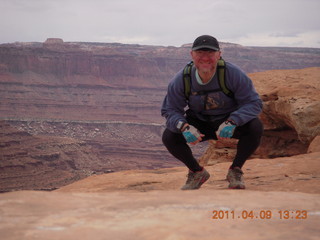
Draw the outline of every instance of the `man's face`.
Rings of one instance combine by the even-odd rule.
[[[216,69],[217,63],[220,58],[221,52],[219,51],[198,50],[196,51],[191,51],[191,56],[194,63],[199,72],[204,73],[214,73]]]

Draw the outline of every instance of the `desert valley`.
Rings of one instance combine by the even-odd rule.
[[[6,239],[136,239],[232,239],[275,239],[317,239],[320,233],[320,101],[320,49],[308,48],[284,48],[248,47],[230,43],[222,43],[222,55],[225,60],[235,63],[248,73],[264,103],[263,111],[260,117],[264,124],[264,133],[261,145],[245,166],[244,170],[247,189],[243,191],[228,190],[225,178],[226,171],[235,151],[236,141],[209,141],[193,147],[201,164],[206,165],[213,177],[198,191],[181,192],[180,187],[185,182],[186,167],[169,155],[160,141],[165,122],[160,113],[160,107],[170,80],[189,60],[190,43],[179,47],[150,46],[107,43],[64,42],[60,39],[51,38],[42,43],[13,43],[0,45],[0,193],[0,234]],[[213,211],[236,212],[235,219],[223,217],[214,221]],[[272,213],[269,219],[261,219],[261,213]],[[251,219],[241,214],[251,211],[253,215]],[[291,212],[287,219],[283,218],[282,211]],[[306,211],[309,215],[303,220],[301,211]]]

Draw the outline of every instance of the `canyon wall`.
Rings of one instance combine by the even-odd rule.
[[[65,43],[60,39],[49,39],[44,43],[26,43],[4,44],[0,45],[0,119],[51,119],[84,120],[101,120],[162,123],[159,108],[166,91],[167,84],[179,69],[183,68],[189,60],[190,43],[180,47],[149,46],[99,43]],[[274,69],[296,69],[320,66],[320,49],[296,48],[266,48],[246,47],[234,44],[222,43],[222,54],[225,59],[238,65],[245,71],[249,73]]]
[[[132,169],[172,167],[182,165],[171,156],[162,145],[161,136],[164,126],[164,120],[160,115],[160,108],[169,81],[189,60],[190,43],[180,47],[149,46],[101,43],[84,43],[64,42],[60,39],[49,39],[43,43],[17,43],[0,45],[0,116],[2,133],[0,137],[1,157],[1,178],[7,187],[1,186],[1,192],[17,189],[52,189],[93,174]],[[320,49],[296,48],[266,48],[248,47],[227,43],[221,43],[223,57],[228,61],[235,63],[249,73],[265,103],[264,112],[262,118],[266,127],[262,147],[254,156],[272,158],[279,156],[289,156],[306,152],[311,141],[318,133],[317,110],[320,100],[310,98],[318,94],[319,72],[318,68],[308,68],[291,72],[273,71],[269,73],[254,73],[274,69],[297,69],[320,66]],[[234,151],[234,142],[230,145],[204,142],[193,149],[197,158],[207,164],[213,159],[230,160],[230,152]],[[35,172],[39,174],[23,187],[23,183]],[[42,181],[44,174],[48,177],[49,181]],[[208,146],[214,145],[202,156]],[[301,95],[296,94],[302,89]]]

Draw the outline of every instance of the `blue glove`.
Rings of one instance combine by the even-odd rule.
[[[231,138],[233,135],[236,127],[235,123],[234,125],[231,121],[226,121],[221,124],[216,132],[217,137],[220,136],[218,137],[227,138]]]
[[[188,143],[192,143],[198,140],[199,137],[201,136],[200,133],[194,126],[190,125],[182,132],[182,133],[187,142]]]

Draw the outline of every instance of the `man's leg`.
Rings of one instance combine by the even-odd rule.
[[[202,168],[194,157],[190,148],[185,139],[181,133],[175,133],[165,128],[162,138],[163,143],[171,154],[186,165],[191,171],[198,171],[202,169]],[[207,122],[194,118],[188,115],[186,119],[188,124],[192,125],[200,131],[204,136],[202,141],[206,141],[210,139],[217,139],[215,133],[219,126],[227,118],[212,122]]]
[[[244,125],[237,128],[233,137],[239,139],[237,147],[237,152],[232,164],[228,170],[227,179],[229,182],[229,188],[236,189],[244,189],[245,187],[242,177],[243,176],[243,172],[241,169],[246,161],[254,152],[259,146],[263,131],[263,126],[261,122],[257,117]]]
[[[258,147],[260,145],[260,141],[263,133],[263,127],[262,123],[259,118],[255,118],[244,125],[242,126],[237,127],[233,137],[239,139],[239,141],[237,147],[237,152],[235,157],[231,166],[231,168],[239,167],[241,169],[245,162],[254,152]]]
[[[180,190],[188,190],[197,189],[201,187],[201,185],[209,179],[210,175],[204,168],[200,166],[196,159],[194,157],[190,148],[186,142],[182,134],[176,133],[171,132],[170,130],[166,129],[163,134],[162,139],[163,143],[171,154],[186,165],[189,169],[188,177],[186,183]]]
[[[198,162],[194,157],[191,150],[182,134],[178,133],[175,133],[167,129],[166,128],[163,134],[162,139],[162,140],[165,146],[172,155],[179,160],[185,164],[189,169],[189,170],[194,172],[201,171],[202,169]]]

